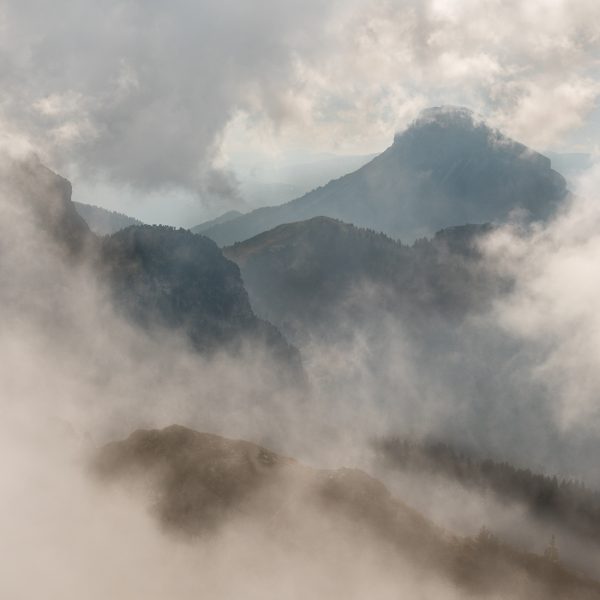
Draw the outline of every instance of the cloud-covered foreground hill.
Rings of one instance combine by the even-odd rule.
[[[266,587],[281,577],[296,581],[303,577],[302,590],[316,592],[327,579],[328,598],[355,597],[353,585],[371,583],[373,597],[387,597],[382,591],[388,589],[406,590],[410,586],[414,595],[430,598],[432,582],[439,582],[442,597],[458,595],[460,591],[473,597],[542,598],[553,597],[600,598],[600,585],[567,571],[550,553],[545,558],[518,551],[502,544],[484,532],[474,539],[459,538],[443,531],[391,495],[380,482],[355,469],[315,470],[256,445],[172,426],[161,431],[137,431],[124,441],[112,443],[101,449],[94,461],[94,468],[104,481],[116,481],[141,495],[140,502],[151,503],[151,510],[166,529],[192,540],[217,539],[224,529],[231,528],[244,533],[249,523],[262,533],[256,552],[268,556],[279,547],[284,554],[297,558],[293,573],[273,571],[263,582]],[[420,573],[422,584],[408,584],[403,575],[406,568]],[[343,580],[335,581],[336,574],[345,573]],[[309,572],[319,563],[319,572]],[[442,582],[446,582],[446,592],[441,591]]]

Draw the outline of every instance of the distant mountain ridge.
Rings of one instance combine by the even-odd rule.
[[[90,205],[74,201],[73,204],[78,213],[86,222],[92,231],[98,235],[109,235],[127,227],[134,225],[142,225],[143,223],[139,220],[118,212],[105,209],[94,205]]]
[[[490,231],[490,225],[465,225],[440,231],[431,240],[423,239],[409,247],[382,234],[326,217],[316,217],[310,220],[282,225],[224,249],[224,254],[239,265],[254,308],[262,316],[272,321],[293,337],[312,331],[326,330],[347,320],[356,323],[362,318],[370,319],[378,308],[413,317],[435,314],[451,319],[474,310],[481,310],[497,291],[500,283],[486,271],[476,245],[478,237]]]
[[[281,224],[309,219],[318,216],[326,216],[385,233],[390,236],[410,242],[444,228],[467,223],[503,222],[516,212],[534,220],[547,219],[568,194],[564,178],[551,168],[550,160],[487,126],[469,110],[455,107],[439,107],[424,111],[416,121],[401,134],[396,135],[392,146],[359,169],[286,204],[261,208],[221,224],[215,224],[203,232],[222,246],[247,239]]]
[[[196,234],[202,233],[214,226],[222,224],[232,220],[239,217],[243,215],[240,211],[234,210],[230,210],[215,218],[195,226],[189,230]]]

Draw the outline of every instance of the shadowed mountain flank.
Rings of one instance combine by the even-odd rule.
[[[4,160],[0,172],[0,184],[5,205],[15,211],[21,211],[20,219],[36,228],[40,235],[45,235],[72,256],[80,254],[95,238],[86,223],[76,210],[71,198],[72,188],[70,182],[41,164],[36,157],[22,160]]]
[[[477,239],[492,229],[486,225],[469,225],[438,232],[432,240],[421,239],[409,247],[384,235],[325,217],[317,217],[306,221],[282,225],[248,240],[224,249],[225,255],[239,264],[253,306],[258,313],[294,335],[307,331],[330,327],[349,319],[355,323],[362,318],[367,319],[378,309],[411,316],[436,314],[456,319],[470,311],[483,309],[502,285],[486,269],[477,246]]]
[[[259,208],[249,213],[207,229],[203,232],[222,246],[247,239],[281,224],[308,219],[317,216],[327,216],[385,233],[408,242],[424,236],[430,236],[437,230],[467,223],[504,222],[514,214],[529,220],[545,220],[567,196],[566,184],[563,177],[552,169],[549,159],[489,127],[465,108],[442,107],[425,110],[416,121],[402,133],[397,135],[392,146],[359,169],[284,205]]]
[[[135,226],[101,238],[94,234],[77,211],[71,199],[71,184],[34,159],[26,161],[16,161],[4,167],[0,178],[4,210],[12,212],[25,231],[19,251],[34,263],[44,257],[57,255],[43,274],[56,287],[65,286],[70,273],[74,282],[77,274],[107,292],[114,307],[121,315],[149,331],[156,328],[184,334],[196,351],[209,352],[221,349],[236,350],[246,343],[256,344],[256,350],[265,350],[280,366],[287,365],[294,380],[302,378],[302,367],[298,351],[288,344],[276,327],[257,318],[250,305],[237,265],[225,258],[215,243],[207,238],[195,235],[186,230],[160,226]],[[18,235],[13,229],[11,236]]]
[[[101,268],[112,289],[116,305],[145,328],[157,325],[184,332],[195,348],[201,350],[211,350],[223,346],[231,348],[243,341],[261,343],[272,349],[276,357],[283,362],[290,362],[300,369],[300,361],[297,351],[289,345],[274,326],[257,318],[251,307],[237,265],[224,257],[221,251],[212,240],[185,230],[162,226],[138,226],[128,228],[102,240]]]

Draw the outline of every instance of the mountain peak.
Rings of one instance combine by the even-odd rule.
[[[475,120],[476,116],[474,112],[470,109],[462,106],[448,105],[443,105],[439,106],[429,107],[422,110],[416,120],[416,122],[435,122],[440,123],[461,121],[460,120],[472,122]]]
[[[494,161],[498,167],[504,162],[507,167],[507,161],[511,163],[512,177],[516,176],[515,167],[520,168],[526,164],[535,164],[543,171],[551,170],[551,160],[507,136],[495,128],[487,124],[483,116],[465,107],[448,105],[425,108],[407,129],[395,135],[392,150],[403,155],[402,163],[411,165],[418,170],[428,170],[442,164],[444,168],[451,169],[457,168],[461,164],[473,171],[483,167],[485,162]],[[565,185],[564,180],[558,184]]]
[[[397,143],[408,135],[420,134],[424,132],[431,132],[431,135],[440,136],[443,132],[447,134],[454,133],[472,133],[476,132],[480,135],[490,138],[490,132],[494,132],[494,137],[504,138],[503,135],[487,125],[484,118],[470,109],[463,106],[443,105],[423,109],[412,123],[403,131],[397,133],[394,138],[394,143]]]
[[[317,216],[326,216],[378,231],[407,242],[431,235],[438,230],[465,223],[502,223],[516,212],[531,221],[548,219],[568,194],[565,179],[553,170],[549,159],[487,125],[480,115],[464,107],[440,106],[427,109],[404,131],[396,135],[392,146],[356,171],[281,206],[261,208],[227,222],[209,228],[203,233],[223,245],[250,238],[283,223],[305,220]]]

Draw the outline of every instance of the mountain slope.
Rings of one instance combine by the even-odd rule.
[[[128,228],[102,240],[101,265],[103,275],[110,283],[117,306],[144,327],[161,326],[184,332],[197,349],[206,351],[225,345],[231,347],[246,338],[266,344],[282,362],[294,363],[296,367],[300,366],[297,351],[288,344],[274,326],[258,319],[252,310],[237,265],[226,259],[213,241],[185,230],[162,226],[138,226]]]
[[[242,216],[242,212],[235,210],[231,210],[211,220],[202,223],[191,228],[190,231],[195,234],[202,233],[207,230],[214,226],[222,224]]]
[[[357,469],[320,470],[312,469],[254,444],[196,432],[179,426],[172,426],[162,430],[139,430],[123,441],[110,444],[100,450],[94,461],[94,471],[105,480],[119,482],[144,494],[162,525],[191,539],[213,536],[229,523],[235,523],[235,529],[244,531],[244,524],[250,522],[255,528],[269,536],[281,553],[302,553],[326,560],[324,548],[353,546],[357,551],[347,568],[358,568],[365,556],[365,547],[377,547],[390,560],[389,573],[397,573],[396,586],[402,587],[401,565],[408,564],[422,572],[423,578],[438,576],[479,597],[497,594],[512,598],[546,598],[551,597],[600,598],[600,585],[571,573],[555,560],[515,550],[501,543],[485,532],[475,539],[459,538],[446,533],[395,497],[378,481]]]
[[[329,328],[347,321],[355,324],[374,315],[378,309],[407,314],[412,316],[438,314],[448,318],[460,316],[470,310],[483,308],[500,284],[488,275],[480,261],[475,242],[477,236],[489,230],[488,226],[463,226],[440,232],[430,241],[420,240],[412,246],[406,246],[384,235],[325,217],[317,217],[310,220],[278,226],[272,230],[224,249],[224,254],[239,265],[254,308],[258,313],[284,329],[289,335],[296,336]]]
[[[478,489],[495,495],[506,503],[518,503],[526,508],[531,517],[543,521],[550,528],[564,527],[576,535],[600,545],[600,492],[587,487],[583,482],[563,479],[514,466],[506,462],[498,462],[487,458],[483,459],[466,450],[457,448],[450,444],[433,440],[419,440],[391,436],[376,440],[374,444],[379,460],[389,468],[401,471],[442,476],[472,489]]]
[[[264,207],[208,229],[203,233],[223,246],[247,239],[280,224],[308,219],[317,216],[328,216],[410,241],[447,227],[464,224],[505,221],[513,211],[519,211],[536,220],[547,218],[568,193],[563,177],[552,170],[550,160],[488,127],[466,109],[442,107],[427,110],[402,134],[397,135],[392,146],[358,170],[281,206]]]
[[[86,222],[92,231],[98,235],[109,235],[127,227],[135,225],[142,225],[141,221],[118,212],[112,211],[97,206],[76,202],[72,203],[79,214]]]
[[[20,219],[15,213],[14,218],[21,220],[12,225],[22,226],[31,225],[37,232],[46,236],[59,247],[67,250],[73,257],[83,251],[90,243],[94,237],[84,219],[78,214],[71,199],[72,188],[70,182],[41,164],[37,158],[32,157],[25,160],[3,161],[0,173],[0,184],[3,195],[2,199],[6,206],[14,211],[21,211]],[[5,217],[5,224],[9,224],[11,220],[8,213]]]
[[[303,376],[298,351],[290,346],[274,326],[257,318],[252,309],[237,266],[223,256],[216,244],[207,238],[169,227],[135,226],[101,239],[92,233],[71,200],[71,184],[42,165],[36,159],[3,166],[0,182],[3,215],[3,243],[8,245],[5,260],[9,262],[1,296],[11,299],[17,311],[30,297],[37,310],[46,313],[52,305],[48,299],[55,292],[58,307],[69,305],[72,296],[82,285],[78,278],[84,274],[112,299],[113,307],[124,316],[147,330],[161,328],[183,334],[197,351],[208,352],[224,348],[235,350],[248,341],[264,351],[282,367],[281,371],[296,380]],[[43,265],[35,275],[24,276],[25,267]],[[57,308],[53,308],[54,318],[47,316],[43,320],[60,323]],[[18,251],[18,264],[9,260],[10,252]],[[69,321],[74,315],[64,315],[65,326],[77,326]],[[60,293],[69,296],[61,301]],[[36,304],[38,297],[46,300]]]

